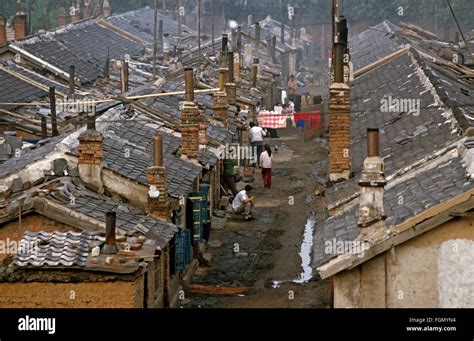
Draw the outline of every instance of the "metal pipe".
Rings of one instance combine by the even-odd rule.
[[[271,55],[273,63],[277,62],[276,61],[276,45],[277,43],[276,36],[273,36],[272,38],[271,51]]]
[[[379,129],[375,128],[368,128],[367,131],[367,156],[370,157],[380,157],[379,136]]]
[[[163,20],[159,20],[158,27],[158,43],[161,47],[161,50],[163,47],[163,31],[164,33],[163,26]]]
[[[105,254],[114,254],[118,253],[118,248],[116,242],[116,213],[114,212],[107,212],[106,215],[106,226],[105,239],[105,243],[102,249],[102,253]]]
[[[255,45],[257,56],[259,55],[260,45],[261,34],[259,22],[256,22],[255,25]]]
[[[241,54],[242,45],[242,41],[241,26],[239,25],[237,29],[237,44],[236,42],[237,53]]]
[[[185,77],[185,101],[193,102],[194,100],[194,79],[193,68],[187,67],[184,69]]]
[[[90,130],[95,130],[96,128],[96,105],[94,104],[91,112],[88,112],[87,119],[87,129]]]
[[[169,38],[169,34],[167,33],[165,33],[163,37],[163,61],[164,63],[168,63],[169,61],[169,45],[170,47]]]
[[[156,167],[162,167],[163,165],[163,149],[162,138],[160,135],[156,135],[152,137],[153,141],[153,166]]]
[[[227,63],[228,42],[228,36],[227,34],[223,34],[221,44],[222,44],[221,49],[221,56],[220,63],[221,67],[225,67],[227,66],[226,61]]]

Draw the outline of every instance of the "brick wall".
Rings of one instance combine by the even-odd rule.
[[[202,145],[206,145],[208,144],[207,133],[207,125],[204,111],[200,111],[199,114],[199,120],[200,118],[199,125],[199,144]]]
[[[6,26],[6,21],[4,17],[0,15],[0,46],[1,46],[5,45],[7,41]]]
[[[329,136],[330,154],[329,167],[330,177],[332,181],[349,178],[351,161],[349,152],[350,150],[350,99],[349,86],[341,83],[333,83],[330,88],[329,111]]]
[[[26,15],[17,15],[13,22],[14,29],[15,35],[15,39],[20,39],[26,37],[28,33],[27,22],[27,20]]]
[[[169,198],[167,189],[166,176],[166,168],[163,166],[155,166],[153,167],[149,167],[147,173],[147,179],[149,186],[155,186],[159,193],[159,197],[153,197],[148,194],[148,209],[150,214],[156,217],[161,218],[165,220],[169,220]]]
[[[199,127],[200,121],[199,112],[198,108],[196,104],[192,102],[185,102],[183,106],[181,118],[181,125],[180,129],[182,137],[181,140],[181,151],[182,155],[186,155],[189,159],[193,159],[197,160],[198,156],[199,144]]]
[[[94,130],[87,130],[79,136],[79,141],[80,143],[78,147],[79,157],[79,164],[85,164],[100,165],[102,160],[103,155],[102,146],[102,142],[103,138],[101,134]]]
[[[218,92],[214,94],[214,104],[213,102],[214,118],[215,118],[221,121],[226,122],[228,117],[228,113],[227,112],[228,108],[227,95],[225,92]]]
[[[237,102],[237,95],[236,91],[237,91],[235,83],[228,83],[226,84],[227,102],[231,105],[235,105]]]

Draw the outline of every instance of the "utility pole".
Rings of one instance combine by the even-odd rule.
[[[157,48],[157,24],[158,0],[155,0],[154,6],[155,4],[154,11],[154,22],[153,41],[153,78],[156,78],[156,68]]]
[[[164,0],[162,1],[162,5],[163,15],[165,16],[167,15],[166,2],[166,0]]]
[[[181,42],[181,11],[181,0],[179,0],[178,3],[178,34],[179,42]]]
[[[202,6],[202,0],[198,0],[198,76],[200,76],[201,70],[201,26]]]
[[[454,19],[460,33],[464,43],[467,48],[467,42],[465,38],[464,34],[460,25],[455,14],[453,9],[449,0],[446,0],[447,3],[449,7],[451,13]]]
[[[215,55],[215,38],[214,15],[214,0],[211,0],[211,27],[212,43],[212,47],[213,55]]]

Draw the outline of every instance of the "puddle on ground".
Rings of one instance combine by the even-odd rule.
[[[283,283],[295,283],[300,284],[305,283],[312,279],[313,271],[311,264],[311,259],[313,244],[313,234],[316,221],[315,216],[310,216],[307,221],[304,231],[303,240],[301,246],[300,252],[302,271],[296,279],[284,281],[272,281],[272,288],[278,288]]]

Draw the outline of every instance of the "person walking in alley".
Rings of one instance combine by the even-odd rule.
[[[292,96],[296,95],[297,89],[297,82],[294,75],[291,75],[290,80],[288,82],[288,92],[290,96]]]
[[[232,209],[234,214],[239,215],[244,215],[244,220],[248,220],[252,219],[252,210],[254,206],[254,199],[251,195],[252,187],[251,185],[246,185],[245,188],[236,195],[232,203]]]
[[[266,132],[260,127],[256,124],[252,122],[250,124],[249,136],[250,144],[252,147],[252,152],[256,151],[256,160],[254,160],[253,165],[259,164],[259,157],[263,150],[263,137],[266,136]]]
[[[270,189],[271,187],[272,173],[272,152],[270,147],[267,143],[264,146],[264,151],[261,153],[260,158],[260,164],[259,164],[262,169],[262,178],[264,186],[264,188],[266,188]]]

